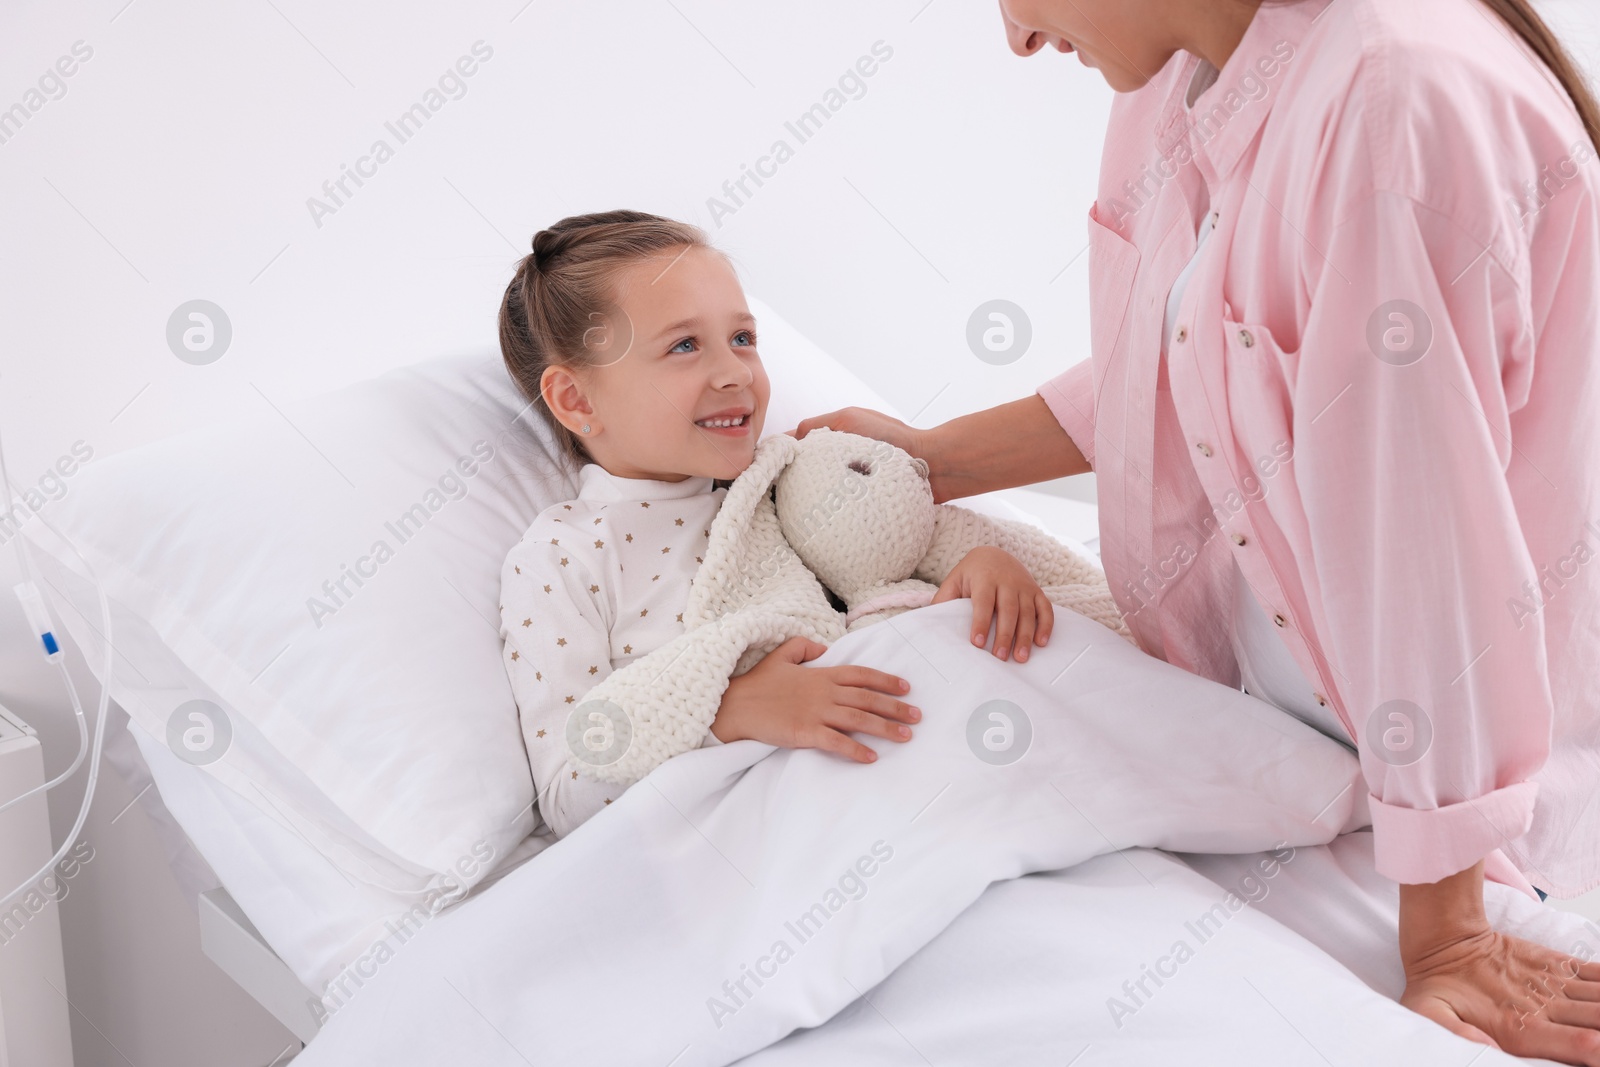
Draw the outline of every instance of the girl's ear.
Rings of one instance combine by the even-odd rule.
[[[585,420],[592,420],[593,408],[583,391],[581,384],[568,366],[553,365],[546,367],[541,377],[541,392],[546,404],[559,421],[571,428]]]

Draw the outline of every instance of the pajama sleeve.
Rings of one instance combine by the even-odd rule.
[[[559,838],[565,836],[621,794],[621,787],[602,783],[568,765],[567,718],[589,690],[611,673],[610,646],[613,613],[605,590],[587,568],[581,555],[544,539],[533,530],[509,553],[502,572],[501,623],[504,662],[515,696],[540,813]]]
[[[1320,590],[1328,658],[1354,729],[1371,798],[1378,872],[1403,883],[1435,882],[1511,844],[1529,828],[1538,787],[1531,779],[1548,757],[1553,712],[1542,617],[1516,620],[1505,605],[1537,571],[1521,528],[1511,474],[1533,477],[1513,440],[1513,415],[1526,393],[1533,347],[1514,243],[1489,223],[1471,226],[1400,192],[1378,191],[1342,205],[1340,217],[1309,226],[1301,264],[1311,301],[1293,376],[1294,470],[1305,511],[1310,558],[1299,563],[1308,588]]]

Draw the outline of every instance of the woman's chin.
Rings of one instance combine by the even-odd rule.
[[[1136,91],[1148,84],[1149,79],[1141,75],[1114,68],[1106,68],[1094,67],[1102,76],[1113,91],[1120,93],[1127,93]]]

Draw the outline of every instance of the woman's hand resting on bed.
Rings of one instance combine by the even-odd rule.
[[[1494,931],[1485,917],[1483,902],[1483,863],[1431,885],[1401,885],[1400,945],[1407,983],[1399,1002],[1463,1037],[1515,1055],[1600,1067],[1600,963],[1583,961],[1541,945]]]
[[[905,694],[910,684],[897,676],[862,666],[806,667],[802,664],[825,653],[827,646],[803,637],[793,637],[766,655],[755,667],[730,681],[710,730],[722,742],[749,738],[785,748],[820,748],[867,764],[876,760],[876,752],[847,735],[856,731],[903,742],[912,736],[908,724],[921,720],[921,710],[885,694]]]
[[[972,641],[980,648],[985,646],[992,622],[996,629],[994,655],[1003,661],[1014,646],[1018,662],[1027,660],[1031,644],[1045,645],[1053,625],[1053,606],[1029,572],[1018,560],[998,547],[980,546],[971,550],[948,575],[933,599],[934,604],[961,597],[971,597],[973,604]]]

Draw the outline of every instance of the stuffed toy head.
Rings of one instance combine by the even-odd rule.
[[[883,441],[821,428],[797,442],[774,484],[778,522],[787,542],[822,583],[848,604],[856,603],[872,592],[909,578],[928,552],[935,532],[935,506],[925,461]]]

